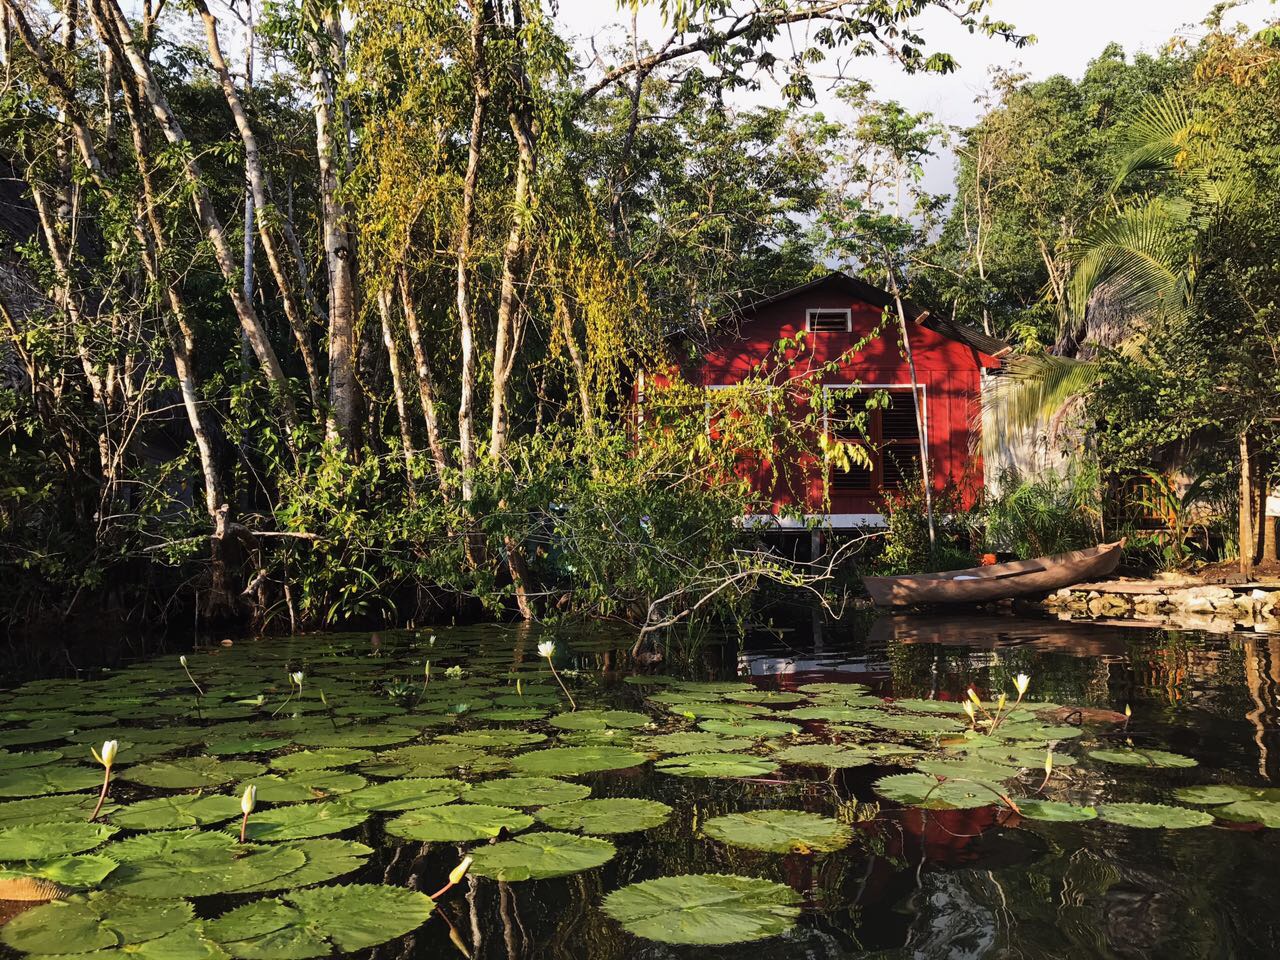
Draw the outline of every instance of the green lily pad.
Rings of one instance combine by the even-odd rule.
[[[515,769],[524,774],[560,777],[570,777],[592,772],[623,769],[639,765],[647,761],[648,757],[621,747],[598,746],[594,747],[556,747],[519,754],[512,760]]]
[[[865,695],[870,692],[870,688],[864,684],[853,682],[814,682],[801,685],[798,689],[803,693],[813,695],[831,695],[835,696],[850,695]]]
[[[284,840],[298,840],[335,834],[360,825],[370,816],[370,811],[348,805],[343,798],[321,802],[280,806],[254,812],[249,818],[245,832],[246,840],[270,842]]]
[[[102,823],[72,822],[55,822],[0,829],[0,861],[43,860],[87,851],[99,846],[117,832],[116,828]]]
[[[0,828],[25,824],[35,824],[52,821],[87,821],[96,804],[97,794],[87,793],[71,795],[45,796],[0,802]],[[100,814],[103,819],[108,819],[117,808],[108,799]]]
[[[188,828],[229,820],[240,815],[240,800],[236,796],[197,794],[168,795],[144,800],[122,807],[110,816],[110,822],[118,826],[135,830],[166,830]]]
[[[28,877],[48,880],[67,888],[86,888],[95,887],[116,868],[117,862],[106,856],[95,854],[86,854],[8,865],[0,870],[0,880]]]
[[[1218,818],[1234,822],[1257,823],[1269,828],[1280,828],[1280,802],[1261,800],[1239,800],[1217,808],[1213,812]]]
[[[610,893],[602,903],[602,910],[632,934],[647,939],[680,945],[709,946],[754,941],[784,933],[794,925],[800,914],[800,897],[787,886],[762,879],[713,874],[666,877],[633,884]]]
[[[567,801],[544,807],[534,812],[535,818],[555,830],[569,831],[574,830],[589,834],[609,834],[633,832],[651,829],[665,823],[673,811],[670,806],[654,800],[623,798],[604,798]]]
[[[342,796],[343,802],[354,808],[377,812],[395,812],[439,805],[450,802],[460,796],[469,788],[464,782],[445,778],[414,778],[379,783]]]
[[[479,848],[473,853],[474,861],[470,870],[477,875],[506,882],[543,879],[568,875],[597,867],[607,862],[616,855],[616,847],[606,840],[557,832],[537,832]]]
[[[419,731],[413,727],[392,725],[356,725],[339,727],[336,731],[331,728],[314,730],[296,735],[293,739],[299,745],[314,748],[370,748],[390,746],[409,742],[419,735]]]
[[[289,745],[294,741],[286,737],[256,736],[246,735],[214,738],[208,740],[205,747],[207,753],[216,756],[222,756],[266,753]]]
[[[874,718],[861,721],[878,728],[906,734],[925,734],[962,733],[964,726],[961,722],[949,716],[902,714],[904,715],[880,714]]]
[[[442,742],[478,749],[510,749],[533,745],[547,740],[546,734],[526,731],[486,728],[441,735],[438,739]]]
[[[47,765],[43,766],[18,768],[0,772],[0,797],[30,797],[77,792],[93,787],[100,787],[103,780],[103,770],[83,766]]]
[[[642,727],[651,722],[650,717],[644,714],[623,710],[582,710],[574,712],[563,713],[551,718],[548,722],[552,725],[561,729],[573,731],[602,730],[608,728],[634,729]]]
[[[1034,770],[1043,769],[1048,750],[1044,748],[1015,745],[983,746],[976,751],[978,756],[994,763],[1015,766]],[[1065,753],[1053,751],[1053,764],[1055,769],[1074,765],[1078,762],[1075,757]]]
[[[240,780],[258,776],[264,772],[265,767],[254,762],[220,760],[213,757],[197,756],[167,761],[160,761],[128,767],[119,774],[120,779],[162,789],[206,789],[218,787]]]
[[[494,708],[479,711],[474,715],[479,719],[498,722],[526,722],[540,720],[547,716],[547,711],[530,708]]]
[[[20,914],[0,928],[0,942],[14,949],[37,955],[84,953],[111,947],[136,947],[170,934],[191,923],[194,915],[192,905],[182,900],[137,900],[107,892],[95,892],[45,904]]]
[[[726,699],[736,702],[776,706],[785,706],[807,701],[808,697],[803,694],[785,691],[756,690],[736,691],[725,694]]]
[[[315,771],[300,771],[285,775],[267,774],[251,778],[240,785],[235,792],[242,795],[244,786],[251,784],[255,786],[258,802],[277,804],[305,802],[344,795],[366,786],[368,781],[359,775],[343,771],[319,770]]]
[[[1173,791],[1174,798],[1181,802],[1205,805],[1221,805],[1244,801],[1280,802],[1280,788],[1252,787],[1221,784],[1223,785],[1207,785],[1178,788]]]
[[[791,710],[781,715],[788,719],[800,721],[819,721],[841,723],[870,723],[884,716],[883,711],[864,707],[852,707],[841,704],[832,704],[828,705],[818,705]]]
[[[1034,799],[1020,799],[1015,801],[1022,816],[1028,819],[1056,822],[1082,822],[1097,818],[1097,810],[1091,806],[1080,806],[1062,802]]]
[[[769,759],[740,754],[707,753],[680,755],[663,759],[655,762],[655,769],[665,773],[683,777],[734,778],[765,776],[776,771],[779,764]]]
[[[545,777],[511,777],[484,782],[473,786],[466,797],[469,802],[530,808],[579,800],[590,795],[590,788],[580,784]]]
[[[234,892],[238,894],[270,892],[285,889],[293,889],[325,882],[350,873],[364,866],[373,850],[364,844],[354,841],[329,838],[319,838],[296,841],[287,841],[274,844],[274,848],[286,848],[304,856],[305,862],[294,870],[268,881],[253,885],[238,887]]]
[[[300,960],[362,950],[405,935],[425,923],[435,906],[430,898],[418,892],[386,885],[356,884],[347,886],[323,887],[293,892],[282,898],[261,900],[236,908],[205,924],[205,933],[232,956],[244,960]]]
[[[106,888],[129,897],[148,899],[167,899],[176,896],[193,897],[229,893],[248,888],[262,889],[269,882],[283,878],[305,866],[307,861],[305,854],[298,849],[284,844],[277,845],[239,844],[231,835],[218,832],[167,831],[143,834],[113,844],[103,851],[121,864],[104,882]]]
[[[1178,829],[1206,826],[1213,824],[1213,816],[1203,811],[1151,803],[1116,803],[1100,805],[1098,809],[1099,818],[1109,822],[1132,827]]]
[[[45,765],[63,759],[63,753],[54,750],[36,751],[11,751],[0,748],[0,772]]]
[[[892,701],[892,707],[915,713],[937,714],[948,715],[959,717],[964,714],[964,701],[946,701],[905,698]]]
[[[939,778],[975,780],[993,782],[1003,782],[1018,777],[1021,772],[1020,768],[1003,765],[975,757],[960,756],[953,758],[925,759],[915,764],[917,770]]]
[[[798,734],[801,728],[793,724],[780,721],[755,719],[729,720],[708,719],[701,721],[698,725],[703,731],[731,736],[759,738],[760,737],[778,737]]]
[[[432,743],[401,747],[380,755],[378,759],[415,771],[414,776],[437,776],[469,765],[484,758],[483,752],[479,749],[447,743]],[[370,769],[369,764],[361,769]]]
[[[776,752],[774,756],[785,764],[790,765],[823,767],[831,769],[846,769],[870,764],[874,762],[873,757],[855,748],[845,748],[830,744],[806,744],[787,747]]]
[[[375,755],[370,751],[362,749],[339,747],[327,747],[288,754],[273,758],[270,762],[271,767],[278,770],[293,771],[342,768],[370,759]]]
[[[1124,749],[1102,749],[1089,751],[1088,756],[1093,759],[1112,764],[1152,768],[1189,768],[1199,765],[1196,760],[1182,754],[1156,749],[1146,749],[1126,748]]]
[[[852,835],[847,827],[834,819],[807,812],[788,810],[758,810],[715,817],[702,825],[702,832],[707,836],[735,846],[775,853],[824,853],[842,849],[852,841]]]
[[[883,777],[873,784],[874,791],[887,799],[907,805],[933,809],[972,809],[1000,802],[1000,788],[998,784],[953,780],[940,780],[926,773],[908,773]]]
[[[736,738],[703,731],[688,731],[652,736],[637,742],[641,748],[664,754],[678,754],[719,752],[728,753],[750,749],[755,741],[749,738]]]
[[[387,833],[410,840],[437,842],[460,842],[495,838],[504,830],[516,832],[526,829],[534,822],[532,817],[508,807],[466,803],[441,806],[409,811],[389,821],[385,827]]]

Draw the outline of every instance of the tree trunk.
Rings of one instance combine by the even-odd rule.
[[[1248,433],[1246,429],[1239,435],[1240,472],[1239,521],[1238,529],[1240,573],[1247,577],[1252,574],[1254,559],[1254,527],[1252,519],[1253,491]]]
[[[478,182],[484,119],[490,95],[485,54],[485,32],[491,13],[489,0],[468,0],[472,11],[471,42],[473,61],[470,72],[473,86],[473,110],[468,145],[468,160],[464,179],[456,263],[456,292],[460,331],[460,354],[459,446],[462,472],[462,498],[466,503],[473,499],[476,461],[473,408],[475,387],[474,358],[475,348],[468,280],[471,259],[472,233],[475,216],[475,198]]]
[[[336,102],[332,68],[333,61],[341,62],[345,46],[345,37],[334,8],[326,3],[323,15],[323,33],[328,50],[314,36],[310,42],[317,153],[320,178],[322,232],[329,279],[328,347],[329,355],[329,413],[326,432],[330,439],[340,439],[349,450],[359,445],[359,389],[356,365],[355,321],[356,317],[355,265],[350,213],[340,196],[341,182],[339,149],[346,151],[345,137],[340,143],[334,136]]]
[[[891,290],[894,297],[898,322],[904,350],[907,358],[918,436],[922,477],[931,555],[936,552],[936,530],[933,505],[933,494],[931,472],[929,461],[924,408],[920,391],[904,306],[896,276],[890,264],[888,270]]]
[[[503,254],[499,307],[497,319],[492,374],[490,458],[495,461],[500,460],[505,452],[508,432],[508,413],[507,398],[509,382],[517,351],[520,332],[516,319],[518,307],[515,301],[515,279],[524,258],[524,239],[529,215],[530,187],[535,168],[535,159],[532,136],[524,119],[513,113],[510,120],[519,152],[512,203],[511,222]]]
[[[405,463],[407,486],[412,499],[415,495],[413,473],[415,453],[410,426],[409,412],[405,396],[399,352],[394,334],[391,315],[394,292],[391,286],[396,282],[392,279],[386,288],[378,292],[377,301],[384,343],[387,353],[402,442],[402,452]]]
[[[421,337],[421,332],[416,309],[412,296],[407,268],[403,262],[398,265],[397,274],[404,316],[414,359],[420,404],[426,427],[429,448],[438,478],[441,482],[442,495],[446,493],[443,484],[447,463],[440,434],[432,375]]]
[[[195,5],[204,23],[206,42],[210,57],[245,150],[245,164],[249,195],[246,199],[245,277],[244,286],[246,297],[252,297],[252,284],[254,221],[273,277],[280,292],[284,310],[306,370],[313,403],[319,410],[323,393],[315,357],[305,319],[294,295],[271,225],[273,216],[266,188],[266,178],[256,136],[235,86],[221,49],[216,20],[209,11],[205,0],[195,0]]]
[[[199,220],[212,245],[217,263],[226,283],[237,316],[269,381],[276,389],[286,422],[293,429],[299,422],[284,370],[251,302],[244,298],[237,261],[232,254],[226,233],[213,205],[211,196],[203,181],[202,172],[178,119],[152,72],[149,64],[136,48],[130,26],[115,0],[98,0],[99,6],[94,17],[104,38],[110,31],[129,62],[140,96],[148,103],[167,141],[187,154],[181,166],[184,174],[192,187],[192,200]]]

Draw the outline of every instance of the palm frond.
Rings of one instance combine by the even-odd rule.
[[[1113,190],[1134,173],[1169,170],[1177,166],[1180,158],[1185,155],[1195,131],[1195,124],[1189,107],[1181,97],[1173,94],[1147,98],[1126,127],[1117,145],[1122,155]]]
[[[1096,226],[1081,238],[1075,249],[1075,266],[1069,288],[1069,301],[1073,323],[1082,324],[1093,293],[1104,283],[1125,312],[1140,317],[1158,313],[1173,319],[1186,314],[1191,300],[1192,282],[1187,267],[1190,250],[1187,228],[1193,209],[1186,201],[1161,198],[1152,198],[1122,209],[1119,213]]]
[[[1025,436],[1032,429],[1054,431],[1056,419],[1069,403],[1088,394],[1101,378],[1101,367],[1097,362],[1075,360],[1048,354],[1029,354],[1008,358],[1004,372],[982,396],[982,454],[989,464],[999,462],[1001,446]]]

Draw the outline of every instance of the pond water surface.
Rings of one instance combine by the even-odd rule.
[[[1272,957],[1280,947],[1280,792],[1266,792],[1280,775],[1280,637],[1208,635],[991,616],[890,616],[833,623],[805,619],[728,642],[688,643],[672,664],[636,671],[619,648],[629,641],[602,628],[553,633],[492,625],[369,634],[266,639],[188,652],[189,678],[175,655],[141,661],[90,678],[36,680],[0,694],[0,877],[41,876],[59,881],[71,898],[45,908],[0,901],[0,954],[271,959],[344,953],[385,958],[687,958]],[[103,772],[89,752],[111,738],[121,741],[99,834],[87,825]],[[727,896],[725,888],[633,886],[691,874],[768,881]],[[434,894],[466,854],[476,855],[471,874],[431,906],[403,891]],[[258,786],[245,847],[238,846],[242,784]],[[1031,677],[1024,702],[999,712],[1001,690],[1013,704],[1018,673]],[[547,639],[576,712],[537,649]],[[959,709],[971,687],[981,696],[973,722]],[[780,821],[758,811],[806,812]],[[581,799],[646,801],[585,806]]]

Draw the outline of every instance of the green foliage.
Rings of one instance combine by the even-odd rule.
[[[994,492],[989,493],[982,503],[981,518],[984,528],[984,543],[989,549],[1012,552],[1019,560],[1082,549],[1097,542],[1100,513],[1098,480],[1094,471],[1079,465],[1064,477],[1050,470],[1033,478],[1024,478],[1012,470],[1002,473],[997,479]]]
[[[892,575],[966,568],[974,565],[975,559],[968,547],[968,520],[960,492],[953,487],[935,491],[933,501],[937,545],[931,545],[923,481],[918,474],[904,478],[903,490],[885,494],[883,505],[886,529],[883,535],[883,547],[873,564],[876,575]]]

